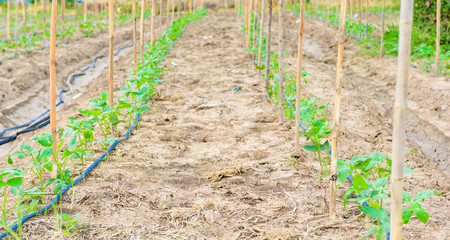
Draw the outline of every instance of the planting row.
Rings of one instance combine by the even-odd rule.
[[[22,216],[39,208],[44,204],[46,195],[55,195],[59,198],[61,193],[66,191],[73,185],[75,173],[70,170],[81,165],[82,171],[81,179],[85,177],[85,163],[92,161],[96,153],[104,152],[109,153],[109,144],[118,142],[124,134],[123,129],[129,133],[134,126],[139,126],[139,116],[150,108],[146,101],[155,95],[155,86],[162,81],[160,77],[163,71],[162,67],[158,65],[167,55],[173,44],[180,36],[189,23],[200,19],[207,14],[207,10],[201,9],[174,21],[171,27],[162,34],[160,38],[151,45],[147,43],[143,64],[138,63],[138,73],[133,69],[130,73],[131,77],[126,82],[126,87],[119,87],[121,97],[115,99],[113,106],[109,105],[109,97],[106,92],[102,92],[101,96],[90,101],[90,105],[85,109],[79,110],[79,117],[69,117],[70,124],[58,129],[57,152],[52,151],[53,140],[51,134],[45,133],[31,138],[34,147],[26,144],[20,144],[22,150],[13,152],[8,158],[8,163],[14,167],[2,169],[0,173],[0,186],[4,197],[0,208],[2,212],[1,225],[8,235],[21,240]],[[59,227],[68,236],[72,235],[78,228],[77,222],[81,217],[65,215],[55,202],[53,206]],[[29,178],[38,180],[38,185],[34,186],[24,180]],[[14,163],[18,158],[26,165],[20,168]],[[56,169],[58,173],[57,178],[50,178],[49,173]],[[19,223],[13,227],[14,222]],[[14,231],[17,225],[18,231]]]
[[[300,124],[302,128],[301,133],[311,144],[302,146],[307,151],[314,152],[317,157],[318,167],[316,175],[316,181],[323,184],[339,179],[344,188],[346,178],[352,183],[347,189],[343,197],[344,209],[347,209],[347,202],[355,202],[362,213],[367,214],[367,220],[373,225],[364,236],[374,235],[379,239],[383,239],[390,230],[390,217],[382,200],[389,198],[391,194],[387,186],[391,179],[392,160],[379,152],[374,152],[368,156],[355,156],[350,159],[337,159],[337,175],[330,175],[330,163],[331,147],[328,139],[332,133],[328,116],[328,104],[321,105],[317,104],[318,99],[309,94],[308,97],[299,101]],[[282,55],[287,54],[282,49],[281,40],[278,46],[280,48],[278,52],[270,51],[272,15],[271,1],[269,1],[268,16],[263,16],[264,13],[256,14],[252,12],[248,19],[249,23],[243,25],[243,31],[246,35],[247,51],[251,53],[255,67],[259,71],[259,75],[263,81],[268,95],[278,108],[281,120],[285,118],[295,120],[296,104],[297,81],[307,83],[308,73],[304,72],[300,75],[302,79],[297,79],[286,71]],[[426,190],[418,193],[413,197],[407,192],[403,190],[403,203],[407,205],[403,210],[403,223],[407,225],[414,213],[420,221],[426,223],[429,218],[428,213],[422,208],[421,204],[427,197],[439,193],[434,190]],[[268,17],[268,35],[261,34],[262,27],[261,22],[264,17]],[[414,170],[404,167],[404,173],[411,174]],[[257,18],[260,22],[255,22]],[[280,30],[280,35],[284,31]]]

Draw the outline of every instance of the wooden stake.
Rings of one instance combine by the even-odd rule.
[[[42,10],[42,14],[43,14],[42,18],[43,26],[45,27],[46,18],[45,17],[46,13],[46,9],[45,4],[46,6],[45,0],[41,0]]]
[[[411,42],[411,38],[414,0],[401,0],[400,9],[399,36],[398,63],[397,78],[396,82],[393,129],[393,145],[391,181],[392,181],[391,210],[391,220],[390,224],[391,234],[390,236],[392,240],[402,240],[402,200],[403,178],[404,153],[405,133],[407,101],[407,95],[409,72]]]
[[[268,87],[269,87],[270,81],[269,83],[270,67],[271,49],[270,50],[271,43],[271,34],[272,14],[272,0],[268,0],[268,32],[266,56],[265,73],[265,86]]]
[[[113,96],[113,89],[114,91],[113,84],[113,63],[114,51],[113,53],[114,45],[114,7],[113,9],[114,0],[109,0],[109,103],[111,107],[114,107]]]
[[[300,123],[300,103],[301,95],[300,97],[301,92],[302,70],[302,52],[303,38],[304,20],[305,4],[305,0],[301,0],[300,13],[299,37],[298,42],[298,60],[297,65],[296,88],[296,106],[295,129],[295,138],[296,148],[300,148]]]
[[[50,118],[51,132],[53,140],[52,151],[53,149],[53,170],[51,174],[51,178],[56,178],[58,174],[56,164],[58,157],[57,145],[56,122],[56,64],[55,60],[56,50],[56,41],[57,7],[57,0],[52,0],[51,18],[50,41]]]
[[[65,18],[64,14],[65,8],[65,0],[62,0],[61,3],[61,29],[64,30],[64,24]]]
[[[152,5],[151,8],[152,6],[151,13],[151,44],[155,43],[154,42],[154,24],[155,8],[155,0],[152,0],[151,5]]]
[[[248,41],[247,37],[249,33],[249,27],[248,23],[250,22],[248,22],[249,16],[248,8],[249,2],[251,0],[245,0],[245,4],[244,9],[245,13],[244,18],[246,33],[245,31],[246,35],[245,33],[246,48],[248,48],[248,44],[247,40]]]
[[[159,8],[160,6],[159,13],[159,25],[158,36],[160,37],[162,34],[162,18],[163,4],[163,0],[160,0],[160,4]]]
[[[369,21],[368,23],[369,11],[369,0],[366,0],[366,9],[365,24],[365,38],[366,42],[368,38],[368,27]]]
[[[145,0],[142,0],[141,14],[140,25],[140,40],[141,58],[141,65],[143,65],[144,61],[144,21],[145,13],[144,15],[145,9]]]
[[[18,35],[18,16],[19,8],[18,10],[19,0],[16,0],[15,7],[15,38],[14,36],[16,43],[18,39],[17,37]],[[17,50],[17,45],[16,47],[16,52]]]
[[[440,47],[440,31],[441,13],[441,0],[437,0],[437,4],[436,29],[436,60],[435,58],[436,64],[436,77],[439,77],[439,65]]]
[[[167,0],[166,3],[166,14],[167,24],[169,22],[170,10],[169,5],[169,1],[171,0]]]
[[[38,17],[37,16],[37,6],[38,0],[35,0],[33,6],[33,10],[34,18]]]
[[[382,11],[381,28],[381,39],[380,54],[381,58],[383,56],[384,46],[384,33],[385,17],[385,0],[383,0],[382,5]]]
[[[10,39],[11,38],[10,27],[10,4],[11,0],[7,0],[7,31],[6,35],[7,35],[6,39]]]
[[[257,36],[258,28],[258,0],[255,0],[254,9],[254,31],[253,31],[254,33],[252,47],[255,47],[256,45]]]
[[[24,1],[21,2],[22,4],[21,3],[22,7],[22,15],[23,17],[22,22],[22,26],[26,26],[27,21],[26,10],[26,4],[28,4]]]
[[[343,71],[342,73],[344,49],[345,37],[346,10],[347,0],[341,0],[340,24],[339,28],[338,43],[338,53],[337,66],[336,85],[335,100],[334,105],[332,131],[332,143],[331,164],[330,195],[330,199],[331,203],[329,207],[330,215],[330,219],[336,219],[336,214],[334,208],[336,205],[336,190],[337,168],[337,141],[339,129],[340,105]]]
[[[278,42],[279,64],[278,74],[279,82],[279,106],[280,118],[280,122],[283,122],[284,116],[284,85],[283,64],[284,66],[283,55],[283,0],[279,0],[279,40],[278,38],[279,44]]]
[[[358,20],[359,28],[358,26],[359,32],[359,39],[363,38],[362,37],[361,27],[362,23],[362,7],[361,0],[357,0],[359,1],[359,15]]]
[[[264,18],[265,12],[264,14],[265,8],[265,0],[261,0],[261,22],[260,35],[258,53],[258,65],[261,66],[262,64],[262,52],[264,33]],[[261,81],[262,81],[262,72],[260,69],[258,72],[258,80]]]
[[[135,75],[136,77],[138,73],[137,56],[137,47],[136,30],[136,0],[132,0],[132,5],[133,23],[133,45],[134,61]]]
[[[83,4],[84,14],[84,22],[86,22],[87,18],[87,7],[88,3],[87,5],[87,0],[85,0]]]
[[[171,11],[172,9],[171,14],[171,22],[175,21],[174,20],[174,16],[175,4],[175,0],[172,0],[172,7]]]

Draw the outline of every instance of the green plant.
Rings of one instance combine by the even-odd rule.
[[[62,214],[60,215],[59,216],[58,227],[62,229],[63,233],[66,237],[71,237],[75,235],[78,231],[81,228],[86,224],[81,224],[78,222],[82,219],[82,215],[79,215],[71,216],[67,214]]]

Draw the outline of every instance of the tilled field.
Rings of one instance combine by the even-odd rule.
[[[150,104],[152,109],[143,116],[140,129],[134,132],[130,139],[119,144],[112,154],[69,194],[63,197],[62,212],[73,215],[81,214],[86,225],[79,230],[73,239],[351,239],[340,220],[329,220],[327,202],[306,165],[318,166],[312,154],[302,152],[302,158],[293,159],[294,150],[293,121],[280,126],[276,113],[264,95],[255,73],[243,48],[243,36],[240,30],[241,20],[229,12],[211,12],[204,19],[189,26],[173,48],[163,64],[168,71],[163,74],[164,81],[158,88],[158,95]],[[431,196],[423,205],[430,213],[430,222],[425,225],[414,219],[404,230],[406,239],[446,239],[450,237],[448,220],[449,208],[448,160],[449,146],[449,110],[445,107],[449,98],[449,79],[436,79],[412,69],[408,123],[408,147],[416,149],[421,153],[407,155],[406,165],[416,171],[412,176],[406,176],[405,189],[413,193],[426,189],[437,189],[443,196]],[[348,43],[345,55],[343,101],[341,111],[341,131],[339,135],[339,158],[349,159],[356,155],[366,155],[376,150],[390,156],[392,143],[391,122],[395,65],[395,59],[374,59],[359,55],[356,48]],[[337,31],[321,22],[311,20],[306,23],[303,69],[312,75],[305,86],[305,96],[311,93],[325,103],[333,101],[336,47],[333,39]],[[61,116],[75,116],[77,110],[88,105],[88,100],[99,96],[99,91],[107,89],[108,71],[104,69],[86,85],[78,88],[72,96],[79,96],[64,105],[57,114],[61,123],[68,122]],[[51,215],[34,217],[24,225],[24,237],[28,239],[63,239]],[[286,15],[285,46],[287,55],[285,62],[291,75],[296,73],[297,16],[290,14]],[[355,205],[350,205],[348,216],[344,221],[355,238],[362,238],[370,223],[360,215]],[[114,75],[118,86],[122,86],[132,65],[133,54],[130,48],[117,60]],[[7,167],[6,156],[33,135],[50,131],[46,128],[22,135],[3,149],[1,167]],[[76,60],[77,68],[69,63],[60,63],[73,67],[61,76],[93,61],[87,56]],[[342,197],[346,189],[341,185],[338,189],[338,208],[342,211]],[[42,66],[29,67],[28,71],[45,71],[47,64],[42,61]],[[124,28],[123,39],[129,39],[131,31]],[[26,80],[22,80],[25,89],[35,89]],[[47,73],[42,73],[40,78],[46,82]],[[106,51],[106,44],[96,51]],[[15,102],[5,98],[4,103]],[[9,61],[0,68],[14,63]],[[233,88],[243,88],[233,93]]]

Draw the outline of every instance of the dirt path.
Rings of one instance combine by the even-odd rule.
[[[163,64],[170,70],[162,76],[166,81],[159,86],[159,97],[151,103],[152,109],[143,118],[141,128],[127,141],[119,144],[108,161],[103,162],[81,183],[75,187],[74,194],[63,197],[63,212],[72,215],[82,214],[87,226],[80,229],[74,239],[300,239],[350,239],[339,220],[328,220],[328,207],[313,177],[299,159],[293,159],[293,130],[280,125],[271,105],[266,101],[245,53],[242,48],[241,21],[233,13],[210,13],[203,20],[188,27]],[[443,197],[432,196],[423,206],[430,212],[430,221],[426,226],[413,219],[405,229],[408,233],[408,239],[448,239],[448,179],[445,174],[429,165],[420,154],[408,158],[407,166],[414,168],[417,174],[406,179],[406,189],[416,191],[433,188],[443,193]],[[340,154],[346,158],[378,150],[386,154],[390,153],[390,133],[380,121],[359,104],[356,93],[349,91],[344,95],[346,114],[342,116],[343,125],[352,126],[343,129],[340,142]],[[333,92],[334,63],[316,61],[310,56],[309,63],[305,60],[306,70],[322,81],[308,85],[308,90],[328,101]],[[66,117],[75,115],[75,110],[86,106],[88,100],[99,95],[99,91],[106,89],[107,70],[89,85],[78,90],[82,94],[79,99],[64,107],[58,117],[64,122]],[[23,228],[28,239],[53,239],[62,236],[56,228],[53,216],[40,216],[30,220]],[[352,206],[345,221],[355,238],[360,238],[369,227],[368,222],[360,218],[356,207]],[[114,75],[119,79],[125,79],[132,64],[132,53],[118,60]],[[16,143],[27,142],[30,136],[50,130],[46,128],[35,133],[22,135]],[[306,49],[316,49],[318,43],[311,39]],[[297,64],[293,57],[286,60],[289,67]],[[305,154],[308,162],[314,162],[312,155]],[[338,194],[341,198],[345,190],[341,185]],[[221,104],[207,109],[204,104]],[[240,91],[233,93],[235,87],[243,87]],[[342,201],[338,198],[338,205],[342,207]],[[0,166],[6,167],[6,159]]]

